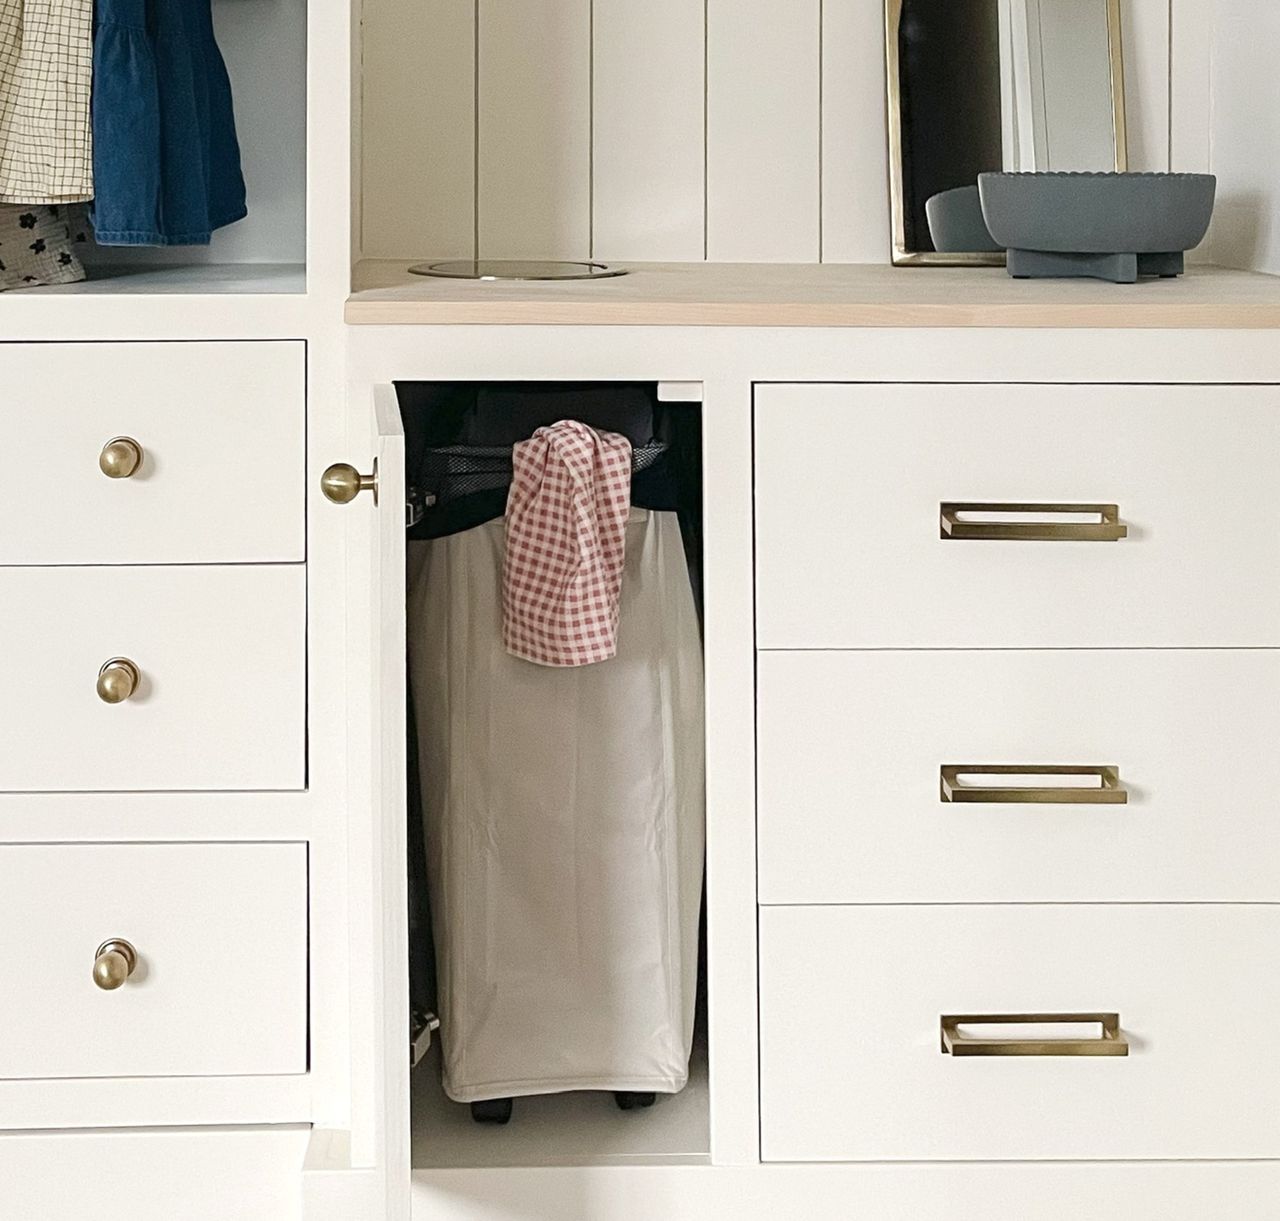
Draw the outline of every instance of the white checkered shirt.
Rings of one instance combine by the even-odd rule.
[[[92,149],[90,109],[92,70],[92,0],[0,0],[0,203],[63,203],[87,200],[93,197]]]

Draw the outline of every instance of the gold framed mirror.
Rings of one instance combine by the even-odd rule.
[[[988,171],[1123,171],[1127,169],[1124,68],[1120,0],[885,0],[889,171],[894,265],[1002,266],[1006,257],[986,232],[977,195],[978,174]]]

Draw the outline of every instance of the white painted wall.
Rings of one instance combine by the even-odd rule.
[[[306,163],[307,0],[214,0],[215,29],[231,80],[250,215],[214,236],[209,256],[217,262],[303,262],[306,258]],[[343,132],[317,133],[321,139],[342,139]]]
[[[1280,5],[1256,0],[1218,0],[1210,75],[1211,119],[1209,130],[1209,168],[1219,177],[1218,202],[1209,241],[1211,258],[1225,265],[1280,274],[1280,77],[1275,56],[1280,47]]]
[[[656,260],[885,262],[890,248],[885,128],[883,0],[441,0],[364,0],[361,253],[366,257],[413,258],[470,256],[474,248],[476,186],[483,254]],[[1280,7],[1251,0],[1123,0],[1130,168],[1140,170],[1212,168],[1222,176],[1222,208],[1211,249],[1219,259],[1280,272],[1280,187],[1280,96],[1269,53],[1280,43]],[[477,101],[481,120],[479,173],[472,134]],[[478,27],[484,66],[478,87],[473,72]],[[289,0],[218,0],[227,3],[283,3]]]
[[[1170,109],[1172,169],[1180,171],[1216,173],[1219,182],[1214,223],[1197,257],[1229,266],[1280,275],[1280,78],[1275,69],[1275,48],[1280,45],[1280,7],[1251,0],[1171,0],[1172,36]]]

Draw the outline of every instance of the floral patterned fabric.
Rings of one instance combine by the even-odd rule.
[[[16,288],[66,284],[85,280],[85,270],[74,253],[72,239],[81,235],[72,233],[68,223],[68,209],[56,206],[0,204],[0,291]]]

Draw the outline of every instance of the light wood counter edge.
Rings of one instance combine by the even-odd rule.
[[[1183,279],[1119,286],[1093,281],[1013,281],[1000,269],[898,269],[886,265],[680,264],[634,264],[631,275],[594,284],[443,281],[413,277],[402,262],[372,259],[355,267],[355,290],[346,303],[345,318],[352,325],[404,326],[423,325],[866,328],[1192,329],[1249,330],[1280,329],[1280,277],[1197,265]]]
[[[1036,305],[745,303],[644,303],[388,301],[350,299],[345,306],[345,321],[352,325],[402,326],[417,325],[602,326],[704,327],[1138,329],[1280,329],[1280,305],[1206,304]]]

